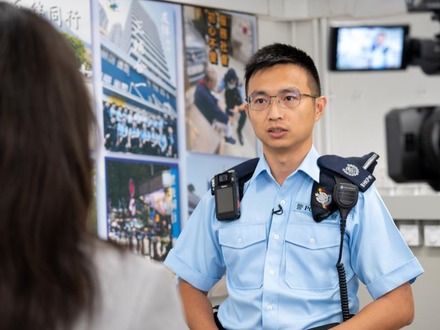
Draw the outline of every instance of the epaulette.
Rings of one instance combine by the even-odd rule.
[[[378,155],[374,151],[361,157],[350,157],[346,158],[335,155],[326,155],[319,157],[317,162],[320,169],[320,181],[314,183],[312,190],[311,198],[312,214],[315,221],[320,222],[334,212],[337,208],[333,200],[333,189],[336,183],[337,179],[342,180],[346,180],[357,186],[360,191],[365,192],[374,182],[375,178],[372,174],[377,163]]]

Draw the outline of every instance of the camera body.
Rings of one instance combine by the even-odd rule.
[[[431,11],[435,12],[440,11],[440,1],[436,0],[406,0],[406,4],[408,12],[422,12]]]
[[[215,175],[211,182],[211,189],[213,190],[215,198],[215,202],[216,216],[218,220],[222,221],[235,220],[240,217],[240,207],[239,184],[234,170],[231,170]]]
[[[415,39],[413,38],[408,41],[408,47],[409,51],[408,58],[409,64],[419,66],[426,75],[433,75],[440,74],[440,34],[438,34],[432,39]],[[440,0],[406,0],[407,11],[410,13],[415,12],[432,12],[432,20],[440,21]]]
[[[388,163],[388,172],[391,178],[397,182],[414,182],[419,181],[426,182],[434,189],[438,191],[440,190],[440,107],[432,106],[425,106],[423,107],[412,107],[401,109],[393,109],[385,116]]]

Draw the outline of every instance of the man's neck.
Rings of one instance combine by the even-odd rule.
[[[283,153],[278,152],[274,153],[264,151],[264,155],[267,162],[270,168],[272,175],[278,183],[281,186],[289,175],[297,170],[307,155],[311,148],[311,145],[295,151],[291,151]]]

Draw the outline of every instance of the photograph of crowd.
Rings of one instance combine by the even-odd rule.
[[[172,117],[166,113],[153,113],[142,109],[120,105],[115,102],[107,101],[103,101],[103,108],[104,128],[105,146],[107,150],[118,152],[128,152],[138,154],[177,158],[178,153],[177,146],[176,128],[177,126],[176,117]]]
[[[177,36],[181,28],[176,21],[181,14],[180,6],[153,1],[128,0],[109,7],[106,1],[99,0],[101,64],[103,95],[102,107],[105,144],[107,150],[113,152],[178,158],[177,137],[177,74],[176,65],[179,52],[175,52]]]
[[[180,231],[178,192],[178,172],[177,165],[154,163],[139,161],[106,158],[107,199],[107,221],[108,239],[129,248],[133,252],[153,260],[163,261],[172,246],[173,239],[177,237]]]

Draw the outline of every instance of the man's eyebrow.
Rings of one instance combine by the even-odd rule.
[[[260,90],[255,90],[257,91],[253,91],[250,95],[250,96],[263,95],[269,95],[265,92]]]
[[[299,90],[298,88],[294,87],[286,87],[277,91],[275,95],[280,93],[293,92],[298,92]],[[250,96],[263,95],[268,95],[270,94],[265,91],[261,90],[254,90],[250,95]]]
[[[285,92],[299,92],[299,89],[295,87],[288,87],[284,88],[278,91],[278,93]]]

